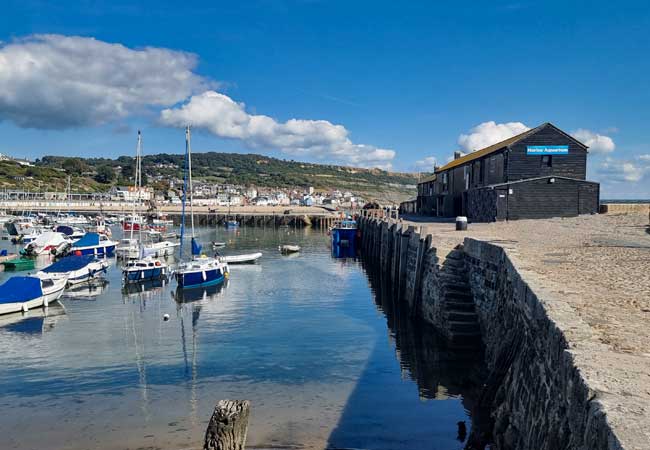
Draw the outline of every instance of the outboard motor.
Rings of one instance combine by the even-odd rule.
[[[66,241],[67,242],[63,242],[51,250],[51,254],[57,257],[59,257],[66,256],[70,251],[71,247],[71,243]]]

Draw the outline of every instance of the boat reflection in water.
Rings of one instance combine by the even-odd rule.
[[[26,335],[39,336],[53,329],[61,317],[66,315],[65,308],[56,302],[46,308],[42,308],[31,310],[27,313],[13,313],[0,316],[0,334],[5,332]]]
[[[136,283],[128,283],[123,285],[122,290],[122,294],[125,296],[139,296],[145,293],[150,293],[152,294],[161,292],[164,287],[168,284],[168,278],[158,278],[160,279],[155,279],[143,281]]]
[[[95,300],[100,295],[104,293],[107,289],[109,283],[107,279],[99,278],[76,285],[65,290],[62,298],[64,299]]]
[[[172,296],[175,301],[179,303],[187,303],[205,300],[214,300],[221,296],[225,287],[226,287],[228,282],[227,279],[224,283],[216,285],[207,286],[200,288],[184,289],[179,285],[176,290],[172,292]]]
[[[356,246],[351,246],[332,243],[331,250],[332,257],[337,259],[352,258],[357,258],[357,250]]]

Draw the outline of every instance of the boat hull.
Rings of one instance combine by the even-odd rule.
[[[14,313],[35,308],[43,307],[45,304],[49,304],[59,299],[63,293],[66,284],[64,279],[55,284],[53,288],[46,293],[44,292],[40,297],[23,302],[19,302],[0,304],[0,315]]]
[[[124,278],[127,283],[134,283],[161,279],[167,277],[168,272],[166,267],[155,267],[151,268],[144,268],[140,269],[138,268],[131,270],[124,270]]]
[[[177,272],[175,275],[178,285],[183,288],[189,288],[209,286],[220,284],[225,281],[225,274],[221,272],[221,270],[217,268],[213,268],[213,269],[190,271]]]
[[[111,245],[103,246],[79,247],[72,247],[71,252],[78,255],[97,255],[95,256],[101,255],[112,256],[114,253],[116,247],[115,243]]]
[[[338,245],[344,247],[356,248],[357,228],[334,228],[331,230],[332,242],[333,245]]]

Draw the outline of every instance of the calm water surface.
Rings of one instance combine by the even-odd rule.
[[[196,291],[175,299],[175,283],[122,291],[119,264],[113,261],[107,285],[65,292],[61,307],[51,305],[46,315],[34,310],[27,316],[0,317],[0,449],[72,449],[201,448],[205,426],[218,399],[251,399],[252,409],[248,445],[269,448],[461,449],[463,445],[457,438],[457,421],[468,421],[469,399],[463,398],[461,384],[468,369],[439,347],[436,337],[413,329],[399,311],[394,311],[386,295],[376,296],[359,261],[332,259],[326,236],[316,230],[242,228],[239,232],[203,228],[201,241],[222,240],[229,242],[223,254],[260,250],[265,254],[257,265],[231,267],[230,281],[222,287]],[[277,245],[297,242],[304,250],[297,256],[280,256]],[[172,317],[166,322],[161,319],[165,312]],[[12,275],[0,272],[0,281]],[[0,247],[12,248],[5,240]]]

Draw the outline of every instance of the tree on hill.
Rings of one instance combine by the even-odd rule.
[[[112,167],[108,165],[102,165],[97,168],[97,173],[95,177],[95,180],[100,183],[107,184],[111,183],[115,178],[115,173]]]
[[[88,170],[89,166],[80,158],[67,158],[62,164],[62,168],[69,174],[80,174],[84,171]]]

